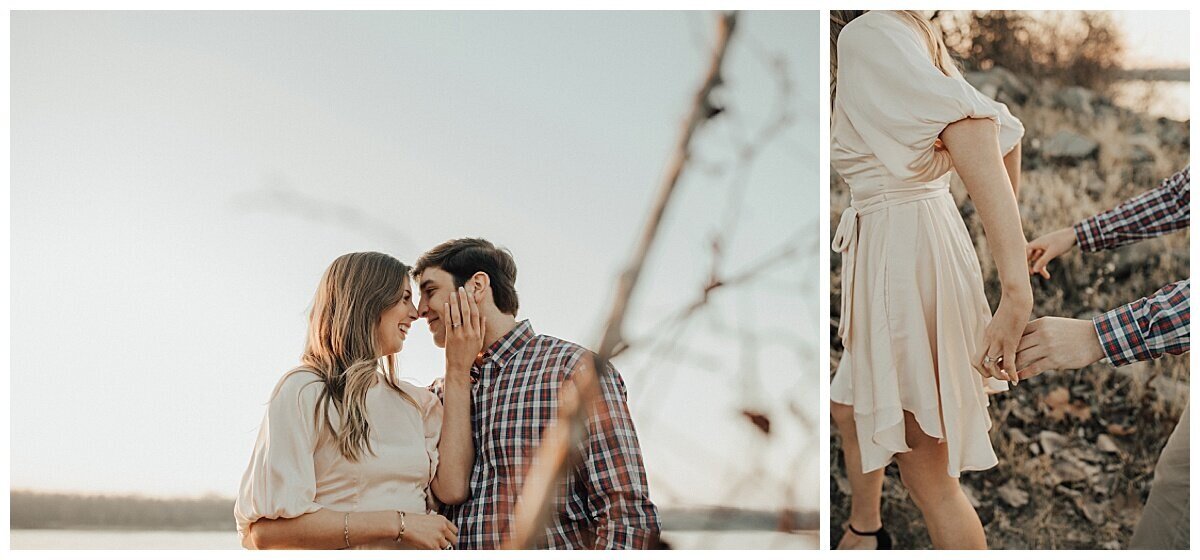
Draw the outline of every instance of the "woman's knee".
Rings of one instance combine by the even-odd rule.
[[[900,472],[901,480],[915,503],[923,510],[928,506],[932,506],[954,497],[955,492],[961,492],[957,479],[949,476],[944,470],[945,466],[927,456],[911,452],[896,455],[896,459]]]
[[[853,429],[855,423],[853,406],[830,401],[830,414],[833,421],[840,431],[849,430]]]

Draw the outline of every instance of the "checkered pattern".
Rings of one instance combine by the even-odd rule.
[[[1086,252],[1115,248],[1189,227],[1190,220],[1190,165],[1164,181],[1156,188],[1126,201],[1109,211],[1094,216],[1075,225],[1074,229],[1079,246]]]
[[[1095,317],[1093,321],[1103,349],[1110,362],[1116,367],[1139,361],[1155,359],[1164,354],[1180,354],[1190,351],[1190,279],[1165,286],[1150,297],[1141,299]]]
[[[476,459],[470,480],[471,496],[464,504],[443,507],[442,513],[459,527],[458,549],[497,549],[511,529],[515,507],[526,474],[533,461],[543,430],[555,420],[558,407],[557,391],[581,359],[592,356],[586,349],[569,342],[535,333],[527,320],[490,347],[473,369],[472,420]],[[648,497],[648,484],[635,429],[626,404],[626,388],[612,365],[601,379],[603,401],[589,422],[589,436],[580,449],[582,460],[557,490],[555,507],[539,547],[558,549],[644,549],[655,545],[660,529],[657,510]],[[443,385],[440,378],[430,388],[441,398]]]
[[[1164,354],[1180,354],[1190,350],[1190,279],[1165,286],[1153,295],[1125,305],[1093,318],[1093,323],[1107,359],[1116,366],[1157,358]],[[1162,182],[1159,187],[1124,202],[1113,209],[1088,219],[1075,225],[1076,239],[1084,251],[1110,249],[1186,228],[1190,222],[1190,165]]]

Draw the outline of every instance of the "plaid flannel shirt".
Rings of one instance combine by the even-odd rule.
[[[1095,317],[1093,323],[1107,359],[1116,366],[1157,358],[1165,353],[1180,354],[1190,350],[1190,278],[1165,286],[1154,294]],[[1082,221],[1074,226],[1077,242],[1084,251],[1095,251],[1115,248],[1145,239],[1187,228],[1190,222],[1190,165],[1162,182],[1160,186],[1126,201],[1111,210]]]
[[[476,456],[470,479],[470,497],[462,504],[442,507],[440,512],[459,527],[457,549],[497,549],[510,531],[524,478],[532,463],[544,431],[558,416],[558,390],[580,361],[593,355],[579,345],[534,332],[527,319],[491,346],[472,369],[472,427]],[[660,529],[657,509],[648,497],[648,483],[634,426],[627,405],[626,389],[618,373],[610,364],[607,372],[599,375],[603,402],[597,403],[596,412],[588,423],[588,437],[579,450],[582,459],[557,490],[553,512],[539,547],[558,549],[646,549],[656,544]],[[439,379],[430,388],[441,398],[444,380]]]

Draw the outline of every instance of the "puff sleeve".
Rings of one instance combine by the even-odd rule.
[[[294,518],[318,510],[322,507],[313,501],[316,494],[316,480],[314,455],[317,439],[314,423],[317,402],[320,396],[321,385],[318,377],[310,372],[301,371],[288,374],[279,383],[269,403],[267,412],[264,416],[250,462],[242,478],[238,495],[234,507],[234,515],[243,546],[250,548],[247,538],[250,525],[260,519]]]
[[[1004,154],[1017,146],[1024,132],[1023,126],[1004,105],[981,94],[956,71],[948,77],[935,66],[921,37],[896,15],[872,11],[843,28],[838,40],[837,100],[851,124],[872,152],[895,177],[908,182],[932,181],[950,171],[953,165],[946,150],[935,150],[934,143],[948,124],[967,118],[989,118],[997,124],[999,142]]]
[[[420,402],[424,429],[425,447],[430,462],[429,481],[431,481],[436,474],[439,463],[439,456],[438,445],[440,441],[440,434],[443,421],[443,406],[438,396],[431,392],[415,388],[411,393],[420,395]]]

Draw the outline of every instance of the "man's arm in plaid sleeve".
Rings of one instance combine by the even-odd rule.
[[[1164,354],[1180,354],[1190,350],[1190,279],[1165,286],[1153,295],[1125,305],[1094,318],[1093,322],[1105,355],[1114,366],[1122,366],[1134,362],[1155,359]]]
[[[1190,165],[1163,181],[1160,186],[1128,200],[1110,210],[1078,223],[1074,227],[1077,242],[1084,251],[1097,251],[1103,249],[1111,249],[1185,228],[1190,224]]]
[[[439,401],[444,400],[444,392],[445,378],[435,378],[427,388],[431,392],[438,397]]]
[[[625,387],[617,371],[610,365],[605,373],[600,375],[601,396],[588,423],[589,436],[584,448],[580,474],[588,493],[587,499],[595,523],[595,549],[647,549],[656,545],[660,531],[658,511],[649,498],[649,489],[639,443],[628,407]],[[592,356],[588,354],[581,359],[578,367],[592,364]]]

